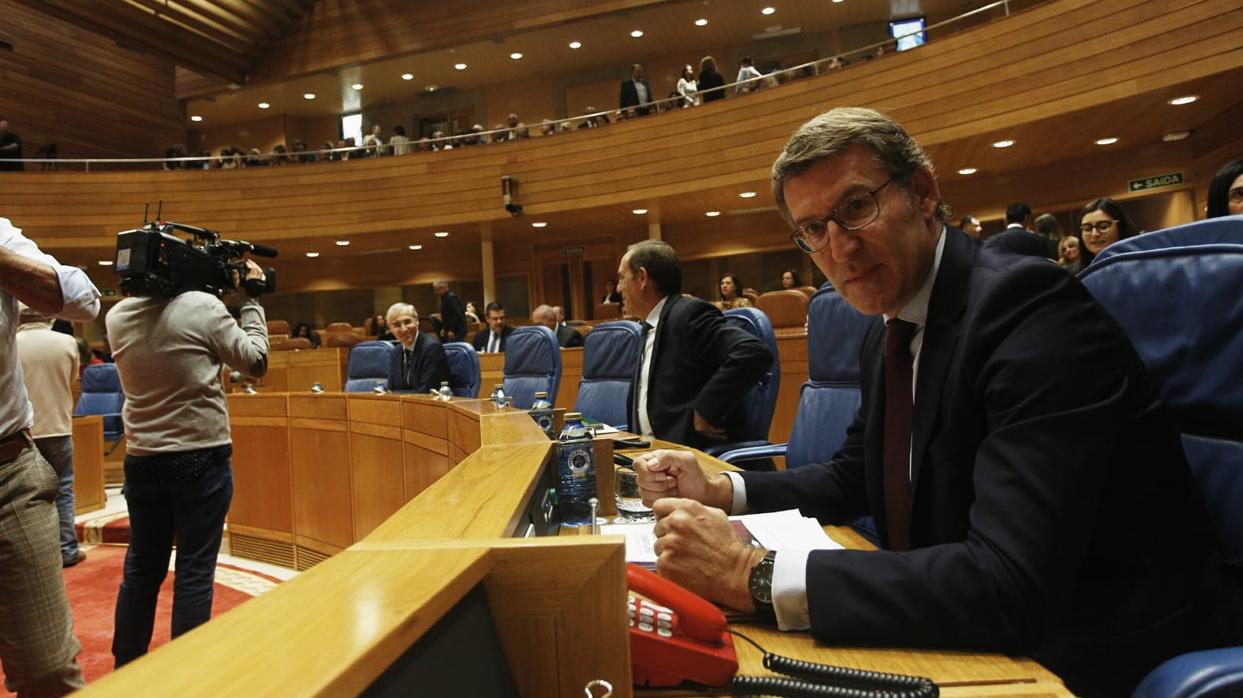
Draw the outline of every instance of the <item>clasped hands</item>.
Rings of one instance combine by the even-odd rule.
[[[725,513],[732,506],[733,486],[729,477],[721,473],[708,475],[700,467],[694,453],[662,449],[635,456],[633,467],[637,474],[636,480],[644,503],[652,507],[656,518],[655,532],[658,573],[693,592],[715,602],[744,611],[754,610],[748,586],[750,570],[764,555],[766,551],[748,546],[739,539]]]

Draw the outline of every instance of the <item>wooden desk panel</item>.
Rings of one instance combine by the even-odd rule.
[[[495,385],[503,382],[504,353],[499,353],[479,353],[481,375],[479,397],[486,398],[490,395]]]
[[[583,351],[581,347],[561,349],[562,374],[557,393],[553,402],[554,407],[572,410],[576,402],[577,394],[583,371]]]
[[[74,476],[73,489],[75,497],[75,514],[79,515],[101,509],[106,505],[104,462],[103,417],[98,415],[73,418],[72,425],[73,462]]]
[[[346,399],[349,428],[351,493],[353,516],[353,542],[364,536],[398,510],[406,501],[404,486],[404,467],[401,404],[400,397],[391,395],[347,394]]]
[[[404,474],[403,479],[404,503],[411,500],[449,471],[453,463],[459,461],[461,457],[451,462],[449,455],[448,425],[450,411],[446,403],[440,402],[421,396],[402,396],[401,405]]]
[[[294,566],[293,492],[288,417],[288,397],[284,394],[248,394],[236,393],[228,395],[228,403],[233,443],[234,496],[228,516],[231,551],[240,556],[290,567]]]
[[[289,395],[289,440],[293,490],[295,543],[297,547],[299,568],[303,568],[343,549],[356,540],[353,529],[353,500],[346,396],[342,394],[317,395],[296,393]],[[305,548],[309,553],[304,564],[301,556]]]
[[[343,389],[348,361],[348,348],[333,347],[308,350],[275,351],[269,353],[268,371],[258,384],[260,390],[266,392],[307,392],[315,382],[319,382],[325,391],[338,392]]]

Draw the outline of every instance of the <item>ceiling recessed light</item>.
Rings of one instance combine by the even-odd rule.
[[[357,91],[361,91],[364,87],[362,83],[355,83],[351,85],[351,88]]]
[[[641,30],[635,29],[630,32],[630,36],[634,38],[641,38],[645,33]]]
[[[636,215],[642,215],[647,213],[649,209],[643,208],[637,208],[632,210],[632,213]]]
[[[970,175],[975,173],[978,171],[977,168],[971,167],[962,168],[957,170],[958,174],[966,176],[966,175]]]
[[[316,94],[308,92],[303,94],[303,98],[306,100],[313,100],[316,98]]]
[[[438,89],[438,85],[428,85],[423,89],[427,92],[434,92]]]
[[[270,108],[270,104],[266,102],[260,102],[257,106],[261,109],[266,109]]]
[[[832,0],[833,3],[839,3],[843,2],[843,0]]]
[[[531,223],[532,228],[543,228],[547,226],[547,223],[543,221],[536,221]]]
[[[695,20],[694,24],[699,27],[703,27],[708,25],[709,21],[705,18],[702,18]]]
[[[740,192],[739,197],[741,198],[748,199],[756,197],[758,193],[751,191]]]
[[[721,211],[708,211],[704,213],[708,217],[716,217],[721,215]]]
[[[578,49],[582,46],[581,42],[577,41],[572,41],[567,45],[572,49]]]
[[[766,15],[773,15],[777,10],[773,7],[769,6],[770,7],[765,7],[761,10],[761,14]]]
[[[204,118],[200,115],[191,115],[189,119],[193,122],[202,122]]]
[[[510,54],[510,58],[513,60],[519,60],[523,58],[523,54],[520,52],[514,52]]]
[[[455,69],[460,71],[463,70],[467,69],[467,64],[463,63],[456,63],[454,66]]]
[[[1174,142],[1183,140],[1187,138],[1191,135],[1191,132],[1186,130],[1180,130],[1167,133],[1163,135],[1162,140],[1165,142]]]
[[[449,232],[445,231],[439,231],[434,233],[434,236],[440,238],[444,238],[449,236]]]
[[[318,257],[320,253],[316,252],[308,252],[307,251],[306,256],[310,258],[314,258]]]
[[[410,250],[416,251],[420,250],[424,247],[420,244],[413,244],[408,246]]]
[[[1118,142],[1119,139],[1115,137],[1104,137],[1106,138],[1101,138],[1094,141],[1096,145],[1102,146],[1111,145]]]
[[[1004,139],[992,143],[992,147],[1001,149],[1010,147],[1014,145],[1015,141],[1010,139]]]
[[[407,81],[413,80],[414,76],[412,73],[404,73],[400,76],[402,80]]]
[[[1196,95],[1188,95],[1171,99],[1167,102],[1171,105],[1179,106],[1193,103],[1200,98]]]
[[[110,266],[114,263],[113,262],[112,260],[108,260],[104,259],[106,260],[98,260],[98,264],[102,266]]]
[[[350,241],[348,240],[336,240],[335,243],[338,246],[348,246],[350,245]]]

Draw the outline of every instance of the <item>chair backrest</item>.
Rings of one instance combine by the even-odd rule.
[[[450,386],[455,396],[460,397],[475,398],[479,397],[481,382],[481,372],[478,354],[472,345],[466,342],[448,342],[443,345],[445,352],[450,374]]]
[[[347,322],[334,322],[327,325],[325,329],[329,334],[340,333],[353,333],[353,328],[351,324]]]
[[[859,358],[862,343],[870,325],[878,319],[863,315],[848,304],[827,282],[813,297],[809,305],[808,336],[809,378],[801,390],[799,405],[787,448],[786,459],[787,469],[830,459],[844,442],[847,428],[857,414],[861,401]]]
[[[818,289],[814,286],[802,286],[795,289],[805,294],[809,299],[814,296]]]
[[[583,371],[574,408],[586,417],[623,429],[628,427],[627,400],[630,387],[636,373],[640,355],[641,329],[637,322],[618,320],[597,325],[585,338],[583,348]]]
[[[594,306],[593,319],[597,321],[601,321],[615,319],[621,317],[621,305],[613,303],[599,303]]]
[[[749,307],[729,309],[724,313],[726,321],[744,329],[759,338],[769,349],[773,358],[771,365],[755,386],[750,389],[739,406],[742,413],[745,426],[745,441],[767,441],[780,383],[780,363],[774,329],[767,317],[759,308]]]
[[[335,347],[353,347],[365,341],[362,338],[352,332],[328,332],[324,338],[323,346],[330,348]]]
[[[507,339],[504,355],[503,384],[506,395],[512,398],[513,406],[520,409],[529,409],[533,403],[535,392],[547,391],[550,403],[555,401],[562,371],[560,349],[555,333],[541,325],[518,327]]]
[[[347,369],[347,378],[344,388],[344,392],[369,392],[379,384],[387,388],[390,384],[390,372],[394,354],[399,350],[395,344],[387,341],[368,341],[357,344],[350,352]]]
[[[124,397],[116,365],[112,362],[87,366],[81,377],[81,393],[74,411],[74,416],[103,415],[105,438],[111,440],[119,438],[123,431],[121,415],[124,403]]]
[[[303,350],[308,350],[313,348],[311,341],[305,337],[293,338],[289,338],[286,336],[278,336],[274,337],[270,337],[269,344],[270,351]]]
[[[1102,251],[1079,276],[1087,288],[1121,325],[1152,375],[1181,432],[1185,454],[1199,485],[1229,562],[1243,566],[1243,470],[1243,322],[1243,215],[1201,221],[1123,240]]]
[[[283,320],[268,320],[266,324],[267,326],[267,331],[270,336],[282,334],[287,335],[291,334],[291,329],[289,323]]]
[[[756,306],[766,314],[774,329],[801,328],[806,324],[809,299],[807,295],[797,290],[779,290],[765,293],[759,296]]]

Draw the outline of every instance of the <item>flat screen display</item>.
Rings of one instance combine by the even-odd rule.
[[[904,51],[922,45],[926,42],[925,21],[924,16],[893,20],[889,22],[890,35],[896,40],[898,51]]]

